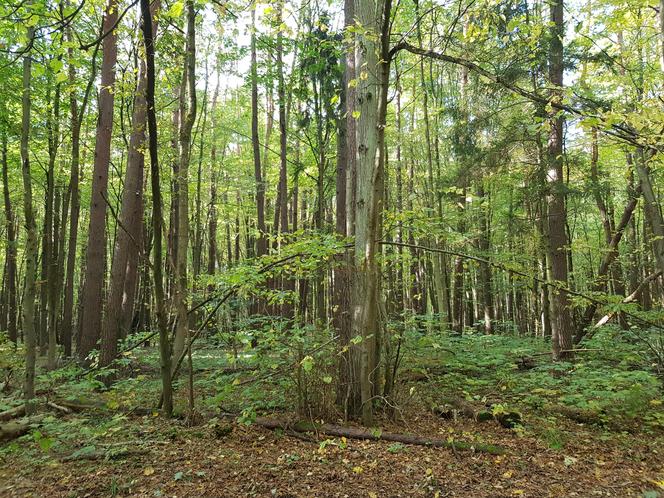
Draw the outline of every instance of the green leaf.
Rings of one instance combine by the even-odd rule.
[[[166,14],[169,17],[174,18],[179,17],[182,15],[184,8],[184,3],[181,1],[176,1],[170,8]]]
[[[305,372],[309,372],[313,369],[314,363],[314,359],[312,356],[306,355],[301,361],[301,365],[303,368]]]

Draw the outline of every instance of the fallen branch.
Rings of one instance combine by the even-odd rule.
[[[330,436],[364,440],[398,442],[404,444],[446,448],[454,450],[471,451],[499,455],[505,454],[506,450],[502,447],[489,444],[465,442],[424,437],[412,435],[384,432],[379,429],[368,429],[342,426],[331,424],[316,424],[309,422],[297,422],[293,423],[286,421],[259,417],[253,423],[257,425],[272,430],[281,429],[286,433],[293,431],[300,433],[312,432]]]
[[[632,293],[624,298],[621,302],[621,304],[628,304],[637,300],[643,290],[648,284],[661,276],[663,272],[659,271],[650,275],[642,281]],[[600,328],[611,320],[617,313],[615,310],[603,316],[597,323],[595,323],[592,327],[588,328],[586,332],[579,342],[591,339],[597,331]]]
[[[30,429],[39,424],[44,417],[42,414],[38,416],[32,417],[19,422],[19,421],[10,422],[6,424],[0,425],[0,442],[5,442],[10,441],[26,434],[30,431]]]
[[[2,412],[0,412],[0,421],[7,421],[25,415],[25,405],[23,404],[18,406]]]
[[[64,462],[87,460],[113,460],[135,456],[148,454],[149,450],[140,448],[136,449],[130,449],[126,448],[124,449],[113,452],[102,450],[95,450],[88,452],[75,452],[72,454],[61,459]]]
[[[69,408],[55,403],[51,401],[47,401],[46,405],[51,408],[66,415],[72,413],[72,409]]]

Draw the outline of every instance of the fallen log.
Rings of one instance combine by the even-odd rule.
[[[33,417],[20,421],[15,421],[0,425],[0,442],[5,442],[10,441],[26,434],[34,427],[41,422],[44,417],[43,415]]]
[[[511,429],[522,422],[522,417],[519,412],[506,410],[502,409],[494,412],[490,407],[477,405],[468,401],[460,399],[447,399],[440,405],[434,407],[433,412],[442,418],[455,420],[461,416],[471,419],[477,422],[483,422],[493,420],[499,423],[502,427]]]
[[[608,422],[605,416],[600,412],[572,407],[564,405],[547,405],[546,410],[551,413],[555,413],[565,417],[575,422],[588,425],[607,426]]]
[[[378,429],[369,429],[341,426],[333,424],[317,424],[303,421],[295,422],[259,417],[253,423],[271,430],[282,429],[287,435],[289,431],[301,433],[312,432],[329,436],[375,441],[383,441],[398,442],[404,444],[446,448],[456,451],[471,451],[499,455],[505,454],[506,450],[499,446],[481,443],[474,443],[425,437],[413,435],[385,432]]]
[[[62,462],[66,462],[86,460],[90,461],[105,460],[116,460],[123,459],[134,456],[149,454],[149,450],[141,448],[136,448],[132,449],[124,448],[125,449],[118,450],[114,452],[110,452],[105,450],[94,450],[87,452],[78,451],[61,459]]]
[[[23,404],[18,406],[2,412],[0,412],[0,421],[7,421],[16,418],[21,417],[25,415],[25,405]]]
[[[47,401],[46,405],[51,408],[57,411],[66,415],[72,413],[72,409],[68,408],[69,407],[62,406],[56,403],[51,401]]]
[[[52,407],[51,403],[57,405],[60,409],[64,408],[72,412],[78,412],[99,410],[103,410],[107,409],[106,403],[100,402],[84,403],[80,403],[62,399],[55,399],[48,403]]]

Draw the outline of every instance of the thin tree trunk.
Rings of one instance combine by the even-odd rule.
[[[154,100],[155,86],[154,42],[153,37],[149,0],[141,0],[142,26],[145,46],[147,87],[146,92],[147,116],[149,135],[149,147],[151,167],[151,186],[153,202],[153,208],[152,219],[154,246],[153,275],[154,279],[156,308],[159,333],[160,366],[161,370],[163,408],[166,416],[170,417],[172,413],[173,403],[172,399],[171,362],[170,348],[167,325],[163,285],[162,264],[162,214],[163,210],[159,178],[157,125]]]
[[[35,392],[36,332],[34,320],[35,310],[35,283],[36,278],[38,249],[37,230],[33,206],[32,183],[29,154],[29,145],[31,126],[31,80],[32,58],[29,48],[23,56],[22,93],[22,121],[20,147],[24,191],[23,196],[23,206],[27,237],[25,249],[25,271],[22,312],[25,353],[25,371],[24,394],[26,405],[26,413],[31,414],[34,410],[33,400]],[[28,47],[32,46],[35,38],[35,28],[31,25],[27,30]]]
[[[187,291],[187,271],[189,228],[189,198],[188,193],[189,167],[191,147],[191,132],[195,122],[197,102],[195,80],[196,47],[195,42],[195,11],[193,0],[187,0],[187,43],[185,61],[185,71],[188,95],[188,107],[186,113],[182,118],[182,123],[180,133],[180,157],[178,177],[179,193],[176,272],[177,276],[175,304],[177,315],[177,324],[175,338],[173,346],[173,358],[178,359],[184,350],[185,340],[188,334]]]
[[[2,139],[2,166],[3,192],[7,240],[5,252],[6,265],[7,305],[7,327],[9,339],[16,344],[18,338],[17,329],[17,292],[16,288],[17,268],[17,240],[15,226],[15,218],[13,208],[11,202],[8,175],[7,142],[7,130],[3,128]]]
[[[256,255],[259,256],[266,254],[267,250],[265,219],[265,186],[262,176],[258,127],[258,83],[257,66],[255,9],[252,9],[251,17],[252,21],[251,30],[251,135],[253,150],[254,170],[254,174],[256,185],[257,227],[259,232],[257,243]]]

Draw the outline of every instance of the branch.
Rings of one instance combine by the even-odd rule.
[[[421,48],[405,42],[400,42],[390,50],[389,54],[392,59],[399,51],[404,50],[414,54],[462,66],[517,94],[522,96],[538,104],[549,105],[555,109],[583,118],[594,118],[604,121],[600,116],[588,114],[571,106],[550,99],[537,93],[525,89],[513,83],[503,76],[490,72],[473,62],[463,58]],[[610,124],[610,130],[601,130],[605,133],[637,147],[644,147],[660,153],[660,146],[641,143],[638,139],[641,136],[623,125],[617,124]]]

